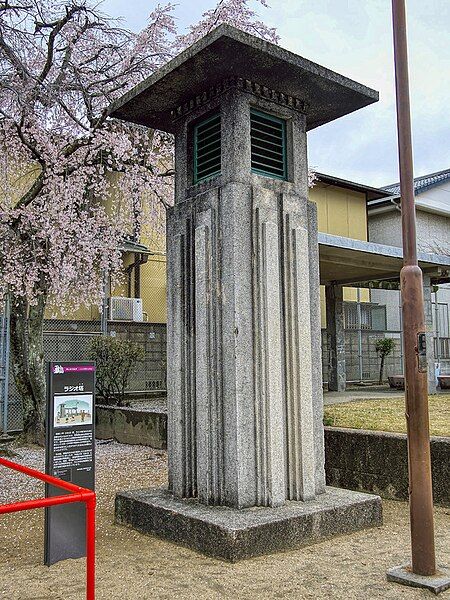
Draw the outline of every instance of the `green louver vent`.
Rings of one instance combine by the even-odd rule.
[[[283,179],[287,179],[286,156],[286,122],[283,120],[268,114],[252,109],[251,110],[251,167],[253,172],[275,178]]]
[[[197,124],[194,130],[194,183],[210,178],[220,173],[221,169],[221,122],[220,115],[215,115]]]

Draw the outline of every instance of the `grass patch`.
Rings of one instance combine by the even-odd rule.
[[[368,400],[329,405],[324,408],[324,424],[328,426],[406,433],[406,426],[404,398],[391,398]],[[436,436],[450,436],[450,394],[430,396],[429,400],[430,422],[430,434]]]

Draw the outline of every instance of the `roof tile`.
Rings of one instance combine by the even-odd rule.
[[[416,195],[417,195],[423,192],[427,189],[450,178],[450,169],[446,169],[441,171],[434,173],[415,178],[414,181],[414,191]],[[400,194],[400,183],[395,183],[387,186],[380,188],[394,194]]]

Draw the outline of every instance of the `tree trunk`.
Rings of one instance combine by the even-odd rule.
[[[22,401],[24,425],[22,437],[24,442],[45,445],[45,418],[46,384],[43,348],[43,327],[46,302],[46,295],[40,295],[36,305],[31,305],[24,299],[20,297],[13,297],[11,303],[11,336],[12,370],[16,386]]]
[[[384,369],[385,355],[381,355],[381,359],[379,377],[379,384],[381,385],[383,382],[383,373]]]

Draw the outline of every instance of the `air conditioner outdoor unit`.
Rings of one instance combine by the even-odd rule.
[[[110,297],[110,320],[117,321],[126,321],[143,322],[143,312],[142,299],[138,298],[114,297]]]

